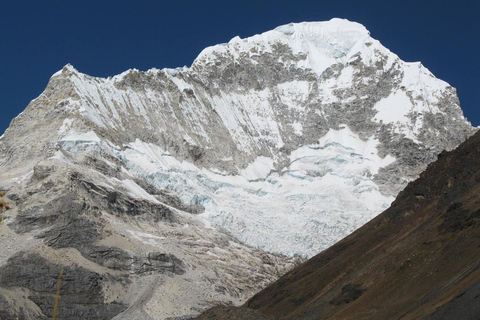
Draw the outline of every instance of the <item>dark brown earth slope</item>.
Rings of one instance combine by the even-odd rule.
[[[199,319],[230,319],[233,312],[239,320],[242,312],[248,313],[249,319],[265,319],[263,315],[277,319],[480,319],[480,133],[477,133],[454,151],[441,153],[435,163],[430,164],[425,172],[401,192],[391,207],[354,233],[287,274],[248,301],[242,308],[215,308],[202,315]]]

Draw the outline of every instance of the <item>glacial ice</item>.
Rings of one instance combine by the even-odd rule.
[[[380,158],[377,153],[375,138],[364,142],[345,125],[338,130],[331,130],[315,145],[300,147],[290,155],[290,165],[281,173],[276,172],[273,160],[266,157],[259,157],[236,176],[223,175],[204,168],[199,168],[187,161],[179,161],[157,146],[137,140],[124,149],[107,147],[111,143],[102,143],[103,148],[126,164],[131,174],[146,180],[160,188],[173,192],[184,202],[190,204],[203,204],[205,212],[198,216],[207,223],[227,231],[245,243],[267,251],[288,254],[297,254],[308,257],[326,248],[342,238],[344,234],[354,230],[389,206],[393,198],[381,195],[378,186],[369,178],[381,168],[395,161],[392,157]],[[93,142],[97,136],[90,133],[85,134],[71,133],[64,138],[62,147],[70,153],[88,152],[88,144],[82,143],[88,135]],[[131,180],[116,181],[120,186],[128,189],[134,197],[158,201]]]

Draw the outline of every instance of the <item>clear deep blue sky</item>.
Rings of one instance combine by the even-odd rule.
[[[317,0],[276,1],[246,0],[239,1],[219,0],[74,0],[52,0],[40,1],[0,0],[0,109],[0,135],[7,128],[12,118],[16,116],[35,98],[43,91],[51,75],[62,68],[65,64],[70,63],[81,72],[96,76],[112,76],[130,68],[141,69],[189,66],[202,49],[208,46],[226,42],[235,36],[246,37],[270,30],[280,25],[292,22],[329,20],[334,17],[344,18],[363,24],[375,38],[405,61],[420,61],[437,77],[448,82],[457,89],[462,109],[474,126],[480,125],[480,112],[477,91],[480,85],[480,25],[479,20],[480,4],[477,0],[443,1],[405,0],[401,1]]]

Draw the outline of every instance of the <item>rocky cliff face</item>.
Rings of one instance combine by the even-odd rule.
[[[405,63],[369,35],[364,26],[337,18],[328,22],[292,24],[246,39],[234,38],[228,43],[205,49],[189,68],[138,71],[133,69],[108,79],[90,77],[68,65],[53,75],[45,91],[18,116],[0,139],[0,186],[12,208],[5,215],[0,265],[7,266],[0,275],[1,298],[9,303],[8,314],[21,314],[31,318],[47,317],[59,268],[66,269],[72,283],[85,279],[74,291],[64,313],[69,319],[86,317],[88,305],[98,305],[102,318],[164,318],[192,314],[218,301],[236,303],[258,290],[300,261],[297,255],[310,256],[336,242],[388,207],[396,194],[444,149],[452,149],[474,131],[462,114],[454,89],[434,76],[419,63]],[[35,260],[43,266],[38,272]]]
[[[110,319],[121,313],[120,319],[155,319],[194,314],[216,301],[237,303],[262,287],[296,264],[296,259],[275,256],[243,245],[231,237],[209,228],[192,216],[197,210],[195,206],[186,206],[175,197],[146,184],[129,179],[122,180],[126,188],[112,187],[104,182],[123,177],[121,172],[110,172],[112,166],[93,158],[81,158],[82,163],[66,163],[52,158],[34,166],[33,172],[27,174],[21,183],[22,187],[7,187],[6,202],[13,208],[6,213],[4,227],[0,235],[3,244],[0,257],[0,295],[5,302],[2,306],[6,318],[20,316],[29,319],[47,319],[51,317],[59,272],[63,267],[64,275],[58,319]]]

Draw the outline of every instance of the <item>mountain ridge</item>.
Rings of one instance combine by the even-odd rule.
[[[0,262],[9,278],[14,267],[25,264],[19,277],[0,283],[5,297],[16,296],[27,308],[32,317],[47,316],[49,294],[45,294],[61,265],[95,280],[80,287],[95,286],[94,300],[106,318],[114,310],[122,317],[162,318],[197,314],[205,308],[219,302],[237,304],[306,258],[330,246],[388,207],[396,194],[444,149],[451,149],[475,131],[462,114],[454,89],[435,77],[421,65],[405,63],[374,39],[358,24],[342,20],[326,22],[287,25],[273,31],[245,39],[234,38],[229,44],[210,47],[200,54],[190,68],[131,70],[110,78],[90,77],[68,65],[52,76],[44,92],[15,119],[0,140],[0,187],[12,205],[4,220],[7,247],[0,249]],[[85,291],[68,314],[81,318],[88,295]],[[36,275],[45,282],[31,286],[20,279]],[[32,270],[36,258],[44,266],[38,274]],[[201,283],[190,289],[191,281]],[[11,309],[20,312],[15,302]],[[176,292],[170,297],[162,292]]]
[[[322,244],[308,238],[308,234],[327,233],[339,223],[342,235],[352,231],[386,208],[396,194],[426,166],[443,149],[451,149],[473,132],[473,128],[463,117],[454,89],[435,77],[419,63],[405,63],[369,35],[365,28],[358,24],[344,20],[335,19],[329,22],[292,24],[246,39],[234,38],[228,44],[213,46],[204,50],[189,68],[141,71],[131,70],[107,79],[87,76],[68,65],[52,77],[45,92],[31,103],[34,107],[25,124],[20,123],[12,134],[18,140],[30,123],[42,116],[50,120],[49,139],[44,139],[43,145],[17,150],[12,143],[2,165],[17,164],[16,153],[23,160],[37,161],[47,154],[53,157],[60,148],[74,153],[78,151],[105,152],[122,159],[125,145],[133,159],[126,159],[132,170],[158,187],[175,192],[184,203],[207,206],[206,220],[221,227],[248,244],[276,252],[291,254],[286,248],[298,240],[292,239],[280,247],[274,243],[278,237],[264,233],[265,242],[254,240],[255,234],[264,232],[244,217],[227,208],[237,205],[213,197],[211,192],[227,191],[225,183],[243,188],[244,182],[228,181],[219,176],[238,175],[251,182],[271,180],[269,183],[250,186],[260,192],[259,197],[240,201],[263,203],[261,195],[278,198],[289,190],[271,187],[275,185],[313,183],[311,187],[326,189],[345,184],[331,194],[343,194],[343,203],[353,203],[346,212],[340,205],[323,205],[305,190],[290,198],[299,206],[306,200],[322,214],[345,216],[347,220],[333,224],[310,217],[301,217],[303,224],[310,225],[307,232],[290,236],[305,238],[310,249],[294,249],[297,253],[310,255],[339,239],[332,235]],[[372,156],[360,150],[345,148],[334,140],[319,145],[320,139],[326,135],[343,140],[357,139],[356,145],[370,141]],[[192,189],[188,172],[205,170],[215,173],[206,187],[203,176],[192,183],[201,185]],[[311,150],[334,149],[343,156],[335,161],[334,152],[329,159]],[[186,173],[172,175],[166,157],[176,161],[175,169]],[[356,201],[360,197],[369,198],[376,205],[363,209],[365,201]],[[337,162],[362,163],[352,169]],[[262,228],[268,227],[277,217],[269,217]],[[164,169],[156,170],[150,165],[145,171],[146,161]],[[14,122],[20,122],[27,114],[23,113]],[[368,213],[354,213],[356,207]],[[359,186],[351,185],[351,180],[360,182]],[[252,229],[247,235],[238,231]],[[338,55],[338,47],[347,48]],[[136,163],[146,153],[148,158]],[[333,177],[320,181],[322,176]],[[27,139],[24,145],[33,143]],[[291,181],[290,177],[303,181]]]

